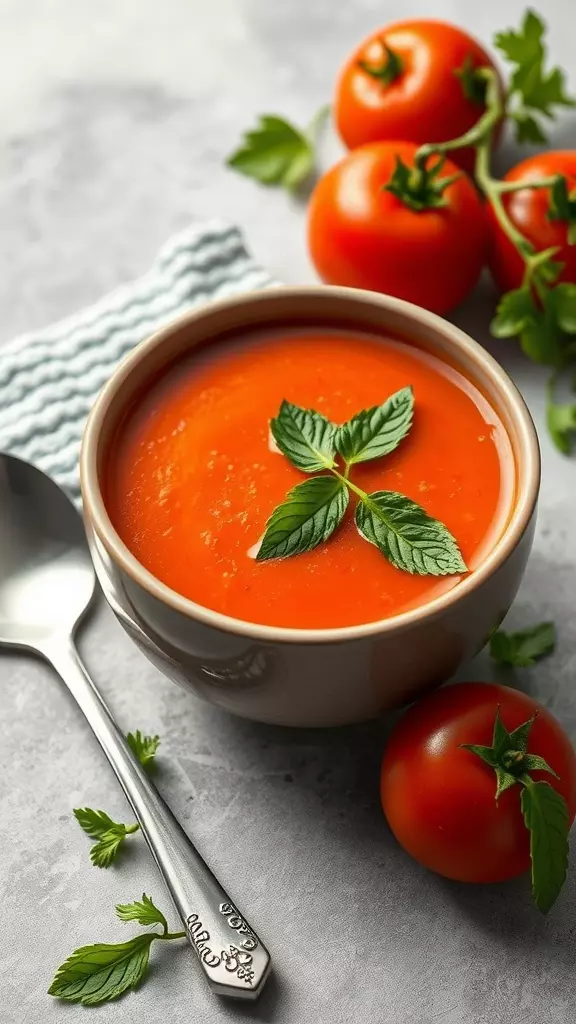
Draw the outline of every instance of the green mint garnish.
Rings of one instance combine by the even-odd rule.
[[[456,541],[446,526],[433,518],[419,505],[407,496],[392,491],[363,492],[350,478],[350,471],[355,464],[382,457],[392,453],[410,432],[414,413],[413,389],[409,386],[393,394],[382,404],[360,412],[338,427],[314,410],[304,409],[284,401],[277,417],[271,421],[271,432],[279,449],[295,467],[306,473],[324,472],[292,488],[284,502],[275,509],[269,519],[256,558],[260,561],[287,557],[311,550],[327,540],[342,522],[348,505],[350,491],[359,498],[354,518],[360,535],[378,548],[393,566],[412,574],[441,576],[466,572],[467,568]]]
[[[157,924],[162,925],[162,932],[148,932],[139,934],[126,942],[113,944],[95,944],[82,947],[74,951],[58,969],[48,991],[49,994],[69,1002],[76,1002],[86,1005],[95,1005],[111,1001],[137,986],[147,973],[151,945],[156,940],[169,940],[186,937],[185,931],[169,933],[165,916],[144,893],[141,902],[117,906],[116,911],[119,918],[124,921],[134,920],[145,926]]]

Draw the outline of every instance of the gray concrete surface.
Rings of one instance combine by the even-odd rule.
[[[163,678],[139,655],[102,605],[82,633],[82,651],[123,727],[156,730],[163,736],[158,784],[218,873],[270,945],[276,969],[261,1000],[253,1009],[220,1002],[206,992],[190,948],[155,950],[150,978],[140,992],[110,1006],[89,1010],[62,1005],[44,994],[56,965],[78,944],[127,938],[130,928],[114,920],[113,905],[149,893],[164,907],[170,906],[142,841],[137,838],[117,868],[100,872],[88,862],[89,841],[71,819],[71,807],[89,804],[125,819],[126,805],[79,714],[44,664],[13,655],[0,656],[1,1024],[43,1024],[81,1020],[175,1024],[253,1021],[306,1024],[568,1024],[574,1019],[576,938],[576,854],[564,895],[547,920],[532,910],[525,881],[482,889],[451,884],[422,870],[398,849],[380,815],[376,776],[387,723],[329,732],[287,731],[235,720],[195,701]],[[0,339],[59,317],[142,271],[166,236],[194,218],[218,215],[240,223],[257,258],[277,277],[293,283],[315,279],[305,253],[303,207],[279,193],[265,191],[225,170],[223,159],[259,111],[279,111],[304,122],[330,93],[335,69],[352,44],[375,25],[405,14],[441,15],[468,24],[482,38],[519,19],[522,2],[443,0],[406,5],[397,0],[211,0],[137,0],[26,0],[0,0]],[[554,452],[543,431],[544,477],[538,535],[526,579],[508,622],[515,627],[550,616],[557,624],[561,641],[554,656],[513,680],[549,706],[576,739],[576,659],[574,510],[576,466]],[[546,0],[554,56],[569,69],[576,90],[573,41],[576,19],[572,0]],[[488,343],[514,376],[542,428],[542,374],[518,355],[513,343]],[[487,285],[455,317],[461,325],[486,342],[492,293]],[[576,121],[568,116],[550,133],[556,145],[575,143]],[[494,679],[494,669],[483,655],[462,676]],[[321,159],[327,165],[338,151],[338,143],[327,136]],[[508,147],[501,162],[515,159]]]

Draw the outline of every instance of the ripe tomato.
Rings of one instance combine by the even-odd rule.
[[[462,301],[475,284],[483,264],[487,242],[487,224],[482,203],[471,181],[463,173],[444,192],[445,206],[414,210],[382,186],[391,181],[398,156],[411,169],[418,146],[411,142],[381,142],[364,146],[352,151],[319,181],[311,197],[308,212],[308,243],[310,255],[320,277],[328,283],[379,291],[408,300],[439,313],[444,313]],[[441,174],[447,176],[458,172],[458,168],[447,160]]]
[[[530,867],[529,836],[520,809],[520,785],[514,785],[495,800],[496,780],[494,769],[459,744],[470,743],[491,746],[495,717],[499,704],[503,725],[510,731],[539,711],[529,736],[528,751],[542,756],[557,773],[558,779],[543,771],[530,772],[531,778],[549,782],[566,800],[571,822],[576,812],[576,756],[569,738],[549,712],[526,695],[501,685],[482,683],[464,683],[437,691],[410,708],[393,732],[383,758],[381,782],[382,805],[392,831],[403,847],[420,863],[446,877],[465,882],[500,882],[525,872]]]
[[[567,238],[567,225],[565,221],[549,219],[550,189],[525,189],[502,196],[511,221],[538,251],[557,245],[560,250],[554,259],[566,264],[558,280],[576,283],[576,245],[569,245]],[[563,174],[567,179],[569,193],[576,188],[576,150],[548,151],[528,158],[511,169],[503,178],[507,182],[534,181],[551,175]],[[489,214],[492,230],[490,266],[496,282],[504,292],[519,287],[522,281],[524,265],[516,250],[500,227],[490,206]]]
[[[351,149],[369,142],[391,139],[408,139],[418,143],[441,142],[458,137],[472,127],[485,110],[481,95],[471,99],[466,82],[458,72],[467,65],[471,70],[483,66],[495,69],[492,60],[478,42],[458,27],[441,21],[424,19],[397,22],[373,33],[361,43],[344,65],[337,82],[334,108],[337,128],[346,146]],[[454,161],[471,173],[474,165],[474,150],[467,149],[454,153]],[[384,78],[375,76],[365,68],[384,68]]]

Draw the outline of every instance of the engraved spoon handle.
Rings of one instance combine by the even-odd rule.
[[[270,956],[252,929],[248,926],[134,756],[87,672],[71,639],[51,637],[43,643],[42,651],[62,678],[80,707],[107,757],[140,825],[143,834],[171,895],[190,942],[195,950],[210,988],[219,995],[253,999],[260,994],[270,967]]]

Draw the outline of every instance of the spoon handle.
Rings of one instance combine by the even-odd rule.
[[[260,993],[270,967],[269,953],[238,911],[134,756],[87,672],[72,641],[48,641],[43,649],[45,655],[62,678],[79,705],[108,759],[140,825],[143,834],[172,897],[191,944],[195,950],[210,988],[217,994],[254,1000]]]

